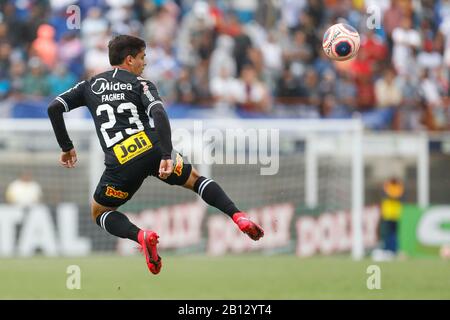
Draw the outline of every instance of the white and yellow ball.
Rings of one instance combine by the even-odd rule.
[[[324,35],[323,40],[323,49],[325,53],[330,59],[338,61],[343,61],[348,60],[356,56],[360,47],[360,38],[359,34],[356,29],[351,26],[347,24],[342,23],[338,23],[328,28]]]

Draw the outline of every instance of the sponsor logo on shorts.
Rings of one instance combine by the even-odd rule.
[[[126,199],[128,196],[128,192],[120,191],[122,190],[117,190],[113,187],[109,186],[108,185],[105,193],[106,195],[107,196],[122,199]]]
[[[142,131],[130,137],[118,144],[113,147],[114,153],[120,164],[123,164],[146,151],[152,148],[152,144],[150,140],[144,131]]]
[[[176,155],[176,164],[174,168],[174,172],[177,176],[181,176],[183,168],[184,163],[183,160],[182,156],[178,153]]]

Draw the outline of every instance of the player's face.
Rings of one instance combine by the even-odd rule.
[[[143,50],[137,54],[134,58],[132,56],[132,63],[130,67],[131,67],[132,71],[135,75],[141,75],[146,65],[145,60],[145,51]]]

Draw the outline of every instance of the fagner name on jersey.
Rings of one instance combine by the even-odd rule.
[[[92,83],[91,88],[92,92],[96,94],[101,94],[107,90],[110,91],[115,91],[132,90],[132,84],[130,83],[116,82],[109,82],[104,78],[98,78]]]
[[[106,94],[101,96],[102,102],[108,101],[112,101],[125,100],[125,94],[123,93],[114,93],[112,94]]]

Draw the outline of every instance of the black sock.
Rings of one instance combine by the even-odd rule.
[[[129,221],[129,220],[125,215],[120,212],[116,211],[108,211],[103,213],[96,218],[96,223],[101,227],[111,234],[118,237],[125,238],[138,242],[138,233],[140,229]]]
[[[214,180],[202,176],[194,183],[194,191],[200,195],[204,201],[210,205],[215,207],[228,215],[232,217],[234,213],[239,212],[239,211],[235,205],[226,194],[223,190]]]

